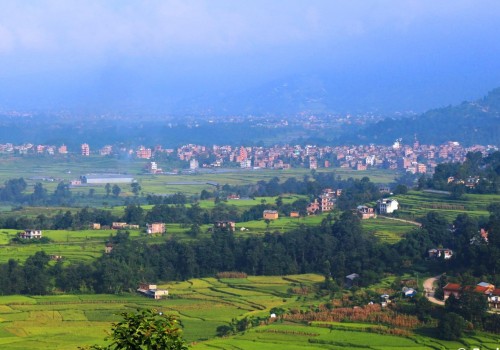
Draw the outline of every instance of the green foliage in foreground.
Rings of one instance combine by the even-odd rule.
[[[186,350],[187,346],[181,335],[181,331],[177,323],[176,318],[172,315],[166,315],[154,309],[146,309],[144,310],[139,310],[135,313],[125,312],[122,313],[123,321],[113,324],[111,337],[113,341],[110,345],[104,347],[97,345],[91,346],[90,349],[97,350],[134,350],[138,349],[157,350]]]

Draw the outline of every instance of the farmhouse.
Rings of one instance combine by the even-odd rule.
[[[234,221],[230,221],[224,220],[226,221],[216,221],[214,224],[214,229],[217,228],[222,229],[226,229],[231,232],[234,232],[235,230],[235,223]]]
[[[375,214],[374,209],[369,207],[360,205],[361,206],[358,206],[356,210],[357,214],[362,220],[376,217],[376,212]]]
[[[263,213],[263,218],[266,219],[270,220],[274,220],[278,219],[279,215],[278,216],[278,211],[274,210],[264,210]]]
[[[479,282],[476,286],[472,287],[471,286],[463,287],[459,284],[453,283],[449,283],[443,288],[444,296],[444,300],[448,299],[452,295],[458,299],[464,289],[473,291],[481,294],[486,296],[488,304],[490,308],[499,309],[500,307],[500,288],[495,288],[495,286],[489,283],[485,282]]]
[[[164,234],[166,231],[165,224],[163,223],[153,223],[151,224],[147,224],[147,227],[146,232],[149,234]]]
[[[157,285],[153,284],[145,283],[141,283],[136,291],[148,297],[152,298],[156,300],[161,299],[164,297],[168,296],[168,290],[161,289],[157,289]]]
[[[306,209],[308,215],[314,215],[319,212],[320,208],[320,205],[317,199],[314,199],[314,201],[308,204],[307,208]]]
[[[442,257],[447,260],[448,259],[449,259],[453,256],[453,252],[451,249],[439,248],[437,249],[430,249],[428,252],[429,258],[440,258]]]
[[[310,203],[308,205],[306,209],[308,215],[313,215],[319,212],[325,212],[332,211],[334,207],[336,199],[341,194],[342,190],[334,190],[327,188],[328,189],[323,189],[322,194],[317,197]]]
[[[358,274],[354,273],[351,274],[346,276],[345,277],[345,281],[344,281],[346,288],[350,288],[355,285],[357,284],[357,280],[358,280],[360,276]]]
[[[129,224],[125,222],[113,222],[111,228],[114,229],[138,229],[139,227],[139,225],[133,224]]]
[[[18,233],[19,238],[24,239],[38,239],[42,238],[42,230],[31,229],[27,229],[23,232]]]
[[[378,209],[380,214],[390,214],[392,213],[396,210],[398,210],[399,204],[397,200],[388,198],[384,198],[377,201],[377,203]]]
[[[124,183],[132,183],[134,179],[132,175],[112,174],[88,174],[81,176],[81,180],[82,184],[91,184]]]
[[[113,249],[113,245],[111,243],[107,243],[105,247],[105,253],[107,254],[111,253]]]

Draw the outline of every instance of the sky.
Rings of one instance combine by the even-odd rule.
[[[241,1],[229,0],[107,0],[47,0],[13,1],[2,0],[0,16],[0,110],[16,109],[59,109],[123,111],[129,108],[139,112],[151,106],[158,112],[181,112],[194,105],[205,111],[230,98],[236,113],[242,96],[266,96],[273,88],[295,82],[295,86],[313,76],[330,97],[345,109],[382,108],[384,104],[401,109],[422,111],[428,108],[479,98],[500,84],[500,3],[496,0],[264,0]],[[242,113],[247,102],[241,102]]]

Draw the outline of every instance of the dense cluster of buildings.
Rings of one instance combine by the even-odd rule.
[[[499,149],[494,146],[475,145],[470,147],[463,147],[457,142],[448,142],[441,145],[430,145],[420,144],[416,138],[412,144],[404,144],[401,139],[397,139],[392,146],[370,144],[366,145],[349,146],[281,145],[266,147],[253,147],[222,145],[207,146],[191,144],[181,146],[176,149],[165,149],[158,145],[150,149],[142,145],[135,148],[119,147],[108,145],[94,151],[87,143],[82,144],[79,153],[85,157],[92,155],[106,156],[123,154],[140,159],[153,160],[147,170],[152,173],[161,173],[157,162],[170,156],[186,163],[192,171],[202,167],[209,167],[238,166],[242,168],[258,168],[287,169],[293,167],[303,167],[311,169],[335,167],[356,169],[361,171],[370,168],[402,169],[412,173],[432,173],[434,168],[441,162],[464,162],[467,152],[478,151],[484,154]],[[25,144],[17,146],[10,144],[0,144],[0,153],[35,154],[67,154],[68,150],[65,145],[59,146]]]

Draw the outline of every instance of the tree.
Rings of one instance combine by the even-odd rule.
[[[200,196],[200,200],[205,200],[211,198],[213,195],[205,189],[201,191]]]
[[[451,312],[450,313],[446,313],[440,321],[438,327],[440,336],[446,340],[458,340],[462,335],[464,328],[465,330],[466,323],[464,319],[459,315],[455,313]]]
[[[142,349],[153,350],[187,350],[188,348],[182,337],[182,332],[176,319],[173,315],[166,315],[154,309],[148,309],[142,310],[138,309],[136,313],[131,313],[127,312],[121,313],[124,319],[123,321],[113,324],[110,337],[114,341],[106,347],[94,345],[88,349],[101,350],[138,350]]]
[[[221,325],[216,328],[216,332],[217,336],[222,337],[223,337],[234,334],[234,328],[228,325]]]
[[[31,196],[31,201],[33,204],[42,203],[47,199],[47,191],[43,186],[41,183],[36,183],[34,187],[34,191],[32,195]]]
[[[133,205],[128,205],[125,209],[125,214],[124,212],[123,220],[128,223],[136,224],[140,225],[143,224],[144,216],[144,211],[140,205],[135,205],[131,204]]]
[[[139,183],[137,182],[133,182],[131,185],[131,189],[135,196],[139,196],[138,195],[142,188],[141,187]]]
[[[110,197],[109,196],[111,192],[111,185],[108,183],[106,183],[105,188],[106,193],[106,197]]]
[[[55,203],[60,204],[64,203],[65,201],[70,199],[71,197],[71,193],[69,187],[69,185],[64,183],[65,182],[60,182],[57,187],[53,194],[53,199]]]
[[[115,197],[118,197],[121,192],[121,188],[116,184],[112,186],[112,192]]]
[[[395,189],[394,192],[394,194],[407,194],[408,190],[408,187],[406,185],[402,184],[398,184]]]
[[[283,205],[283,198],[280,196],[276,198],[275,203],[278,208],[278,209],[282,207]]]
[[[48,270],[49,269],[48,264],[51,258],[43,251],[38,251],[32,256],[28,257],[23,267],[25,279],[25,286],[24,293],[32,295],[43,295],[48,293],[51,282],[50,277]]]

